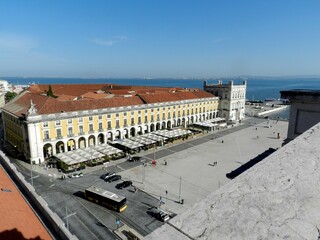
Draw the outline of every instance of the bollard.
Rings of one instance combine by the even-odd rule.
[[[184,202],[184,199],[181,199],[181,203],[183,206]]]

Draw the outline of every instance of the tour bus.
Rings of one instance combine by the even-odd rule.
[[[91,186],[85,190],[85,198],[88,200],[101,205],[110,209],[120,212],[124,211],[127,207],[126,200],[126,198],[124,197],[97,187],[93,186]]]

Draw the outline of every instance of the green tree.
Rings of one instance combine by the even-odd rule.
[[[13,92],[7,92],[5,95],[5,101],[6,103],[10,101],[16,97],[17,95],[17,93]]]
[[[58,97],[54,95],[51,85],[49,85],[49,88],[47,92],[47,96],[55,98],[56,98]]]

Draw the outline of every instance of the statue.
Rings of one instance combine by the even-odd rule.
[[[28,110],[28,114],[26,115],[31,116],[37,115],[37,108],[36,110],[35,105],[32,101],[31,99],[30,104],[30,108]]]

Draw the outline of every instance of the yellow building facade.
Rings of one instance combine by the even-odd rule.
[[[178,127],[185,128],[190,124],[216,118],[218,115],[218,110],[219,98],[207,93],[204,97],[196,97],[174,101],[165,101],[148,103],[144,100],[139,104],[134,104],[127,106],[112,106],[96,109],[70,109],[67,111],[51,112],[43,110],[44,106],[40,100],[33,98],[32,94],[28,93],[23,94],[29,97],[20,96],[21,99],[6,105],[3,111],[3,121],[5,132],[5,140],[15,147],[28,159],[34,163],[41,163],[47,158],[58,153],[70,151],[77,149],[100,144],[119,139],[130,138],[163,129],[170,129]],[[18,113],[14,111],[23,103],[27,108],[26,113]],[[92,103],[94,103],[99,100],[93,100]]]

